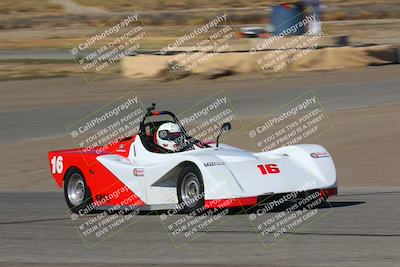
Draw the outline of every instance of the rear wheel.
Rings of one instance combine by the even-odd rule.
[[[178,180],[177,191],[178,198],[179,204],[183,206],[183,211],[187,212],[191,212],[197,210],[198,210],[204,206],[204,187],[202,178],[200,172],[193,166],[186,166],[181,172]]]
[[[68,206],[72,212],[77,213],[81,210],[85,209],[88,205],[92,203],[91,196],[89,189],[87,186],[86,182],[82,173],[79,169],[75,168],[71,168],[67,173],[64,183],[64,195]]]

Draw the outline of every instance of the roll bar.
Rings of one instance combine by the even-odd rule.
[[[152,105],[146,109],[147,111],[142,120],[140,124],[140,133],[145,133],[144,124],[145,120],[149,117],[153,116],[166,115],[170,115],[173,119],[175,123],[177,123],[186,137],[189,137],[184,128],[183,127],[183,126],[175,115],[175,114],[169,111],[154,111],[155,109],[156,104],[154,103],[152,103]]]
[[[166,115],[170,115],[173,119],[174,121],[180,128],[185,137],[189,140],[194,140],[194,144],[199,143],[206,147],[211,147],[207,144],[205,144],[201,141],[196,139],[188,135],[183,126],[175,115],[175,114],[169,111],[154,111],[157,104],[153,103],[152,104],[152,105],[146,109],[147,111],[142,120],[140,123],[140,135],[141,135],[145,134],[144,123],[147,118],[153,116]]]

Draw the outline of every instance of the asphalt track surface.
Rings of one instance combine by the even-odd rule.
[[[368,189],[342,189],[340,195],[330,199],[331,208],[321,206],[319,210],[329,209],[327,215],[299,230],[283,234],[279,240],[265,244],[259,239],[259,235],[251,225],[247,214],[226,215],[230,219],[218,227],[208,232],[203,232],[200,237],[179,249],[175,247],[157,215],[138,215],[140,219],[106,240],[89,249],[85,246],[67,213],[62,193],[0,193],[1,218],[0,223],[0,266],[23,266],[34,263],[38,266],[182,266],[188,264],[195,264],[199,266],[214,266],[219,264],[257,266],[399,266],[400,258],[399,250],[400,238],[400,210],[398,204],[400,188],[370,188]],[[184,215],[173,215],[177,218]]]
[[[13,102],[26,101],[34,102],[40,100],[43,104],[32,107],[21,105],[0,107],[0,119],[3,128],[0,132],[0,142],[5,143],[23,141],[29,139],[48,138],[67,135],[66,127],[78,121],[87,115],[129,92],[135,91],[144,105],[147,106],[156,101],[159,110],[170,110],[177,114],[184,111],[217,92],[223,90],[241,119],[252,119],[262,117],[311,90],[315,93],[324,109],[328,112],[332,111],[371,107],[396,103],[400,103],[400,85],[399,65],[378,66],[352,70],[343,70],[326,72],[321,71],[289,74],[266,83],[258,74],[250,75],[238,75],[215,81],[205,80],[191,77],[187,80],[165,83],[126,79],[117,76],[112,79],[102,80],[87,83],[79,76],[64,78],[21,81],[8,81],[0,83],[3,96],[20,94],[9,99]],[[68,103],[68,96],[79,97],[79,101]],[[68,95],[64,103],[58,104],[63,95]],[[266,78],[277,78],[271,75]]]

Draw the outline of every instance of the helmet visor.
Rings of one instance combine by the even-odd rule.
[[[159,137],[163,140],[174,141],[179,138],[179,140],[182,136],[182,132],[170,132],[166,130],[164,130],[159,132]]]

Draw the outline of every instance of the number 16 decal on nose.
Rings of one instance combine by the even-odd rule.
[[[262,165],[257,165],[263,176],[264,175],[271,174],[275,174],[280,173],[280,171],[277,165],[278,164],[266,164]]]

